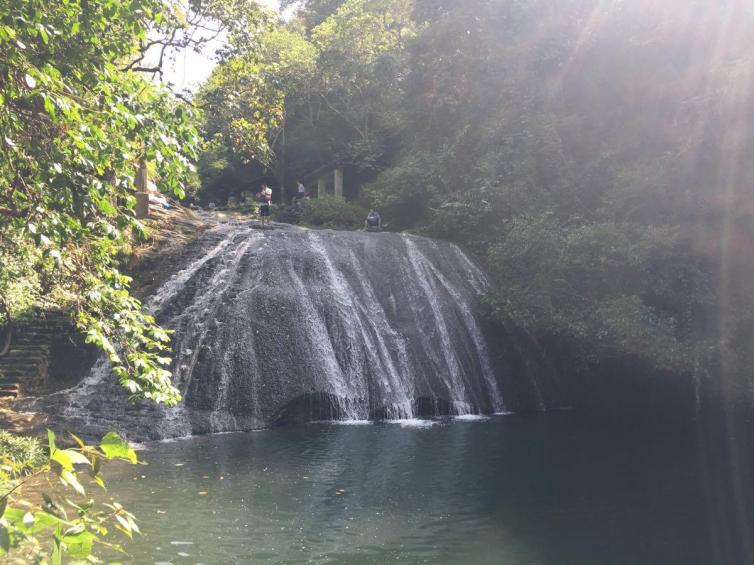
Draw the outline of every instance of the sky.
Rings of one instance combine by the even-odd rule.
[[[175,60],[168,62],[165,66],[165,80],[171,83],[176,91],[182,91],[186,90],[193,92],[207,79],[215,65],[214,53],[223,44],[219,41],[207,46],[202,54],[187,49],[176,55]],[[261,4],[279,11],[279,0],[255,0]]]

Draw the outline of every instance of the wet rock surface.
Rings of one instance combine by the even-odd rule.
[[[500,328],[493,328],[483,321],[481,300],[486,284],[484,275],[456,246],[403,234],[319,231],[287,227],[261,231],[251,222],[232,220],[211,228],[183,250],[177,272],[154,290],[145,302],[164,326],[174,329],[174,379],[184,396],[184,405],[173,409],[130,403],[103,361],[80,385],[66,391],[28,402],[25,407],[48,411],[55,426],[96,435],[114,429],[133,439],[155,439],[213,432],[254,429],[280,423],[329,419],[392,419],[547,408],[558,404],[556,388],[528,350]]]

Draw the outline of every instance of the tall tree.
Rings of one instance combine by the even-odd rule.
[[[281,0],[280,7],[285,10],[295,6],[297,17],[303,24],[307,31],[311,31],[338,10],[345,0]]]
[[[210,20],[244,5],[246,16],[253,17],[255,3],[232,3],[221,0],[189,3],[188,10],[166,0],[44,2],[37,0],[11,0],[0,5],[0,265],[0,300],[11,312],[28,303],[28,291],[36,292],[38,300],[51,300],[75,307],[78,323],[89,339],[108,353],[123,384],[134,396],[173,404],[180,398],[166,369],[168,336],[128,293],[129,279],[117,271],[118,258],[135,235],[144,231],[133,215],[135,167],[144,158],[154,164],[162,191],[181,197],[199,144],[190,109],[161,86],[147,80],[143,70],[159,76],[166,48],[199,47],[201,40],[194,34]],[[156,62],[146,64],[145,53],[156,46],[160,51]]]

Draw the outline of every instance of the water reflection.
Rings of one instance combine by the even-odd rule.
[[[440,563],[507,564],[712,563],[713,550],[708,537],[694,434],[677,430],[669,432],[596,426],[571,414],[555,414],[532,417],[508,417],[476,422],[456,422],[418,429],[386,424],[364,426],[314,425],[248,434],[209,437],[151,445],[143,455],[149,466],[123,469],[110,481],[114,491],[139,518],[145,535],[130,547],[134,562],[211,563]]]

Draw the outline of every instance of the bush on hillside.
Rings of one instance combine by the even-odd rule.
[[[20,476],[33,471],[43,466],[47,461],[47,453],[36,438],[19,436],[15,435],[0,429],[0,457],[8,467],[8,475],[14,477]]]
[[[299,204],[294,204],[290,206],[276,208],[274,212],[274,220],[282,222],[328,229],[353,230],[358,229],[362,226],[368,211],[362,206],[347,202],[339,198],[328,195]]]

